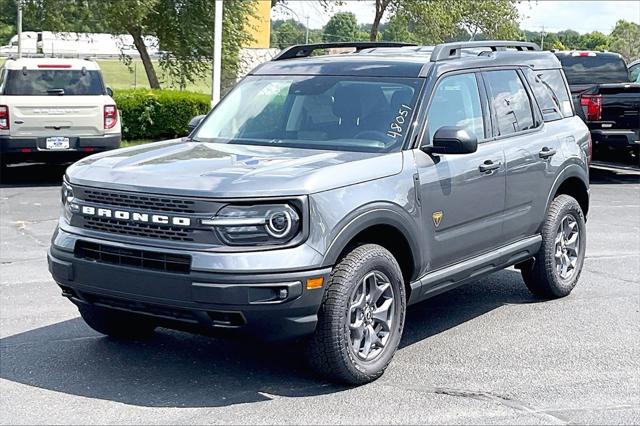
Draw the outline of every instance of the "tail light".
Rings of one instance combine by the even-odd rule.
[[[113,128],[117,124],[118,118],[118,111],[116,105],[104,105],[104,128],[109,129]]]
[[[587,121],[597,121],[601,120],[602,114],[602,95],[593,95],[585,94],[581,96],[580,101],[581,105],[586,116]]]
[[[9,114],[9,110],[8,106],[4,105],[0,105],[0,130],[9,130],[10,128]]]

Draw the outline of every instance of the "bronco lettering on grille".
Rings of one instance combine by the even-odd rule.
[[[191,222],[191,218],[173,216],[158,214],[151,214],[121,210],[116,210],[104,208],[97,208],[90,206],[82,206],[81,211],[83,215],[102,217],[144,223],[151,223],[163,225],[183,226],[184,227],[190,226]]]

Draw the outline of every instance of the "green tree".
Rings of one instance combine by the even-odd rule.
[[[635,23],[623,20],[619,20],[610,35],[610,48],[611,50],[621,54],[627,61],[632,61],[640,57],[640,25]]]
[[[406,16],[400,15],[393,15],[385,26],[382,32],[382,40],[386,41],[416,43],[419,41],[413,31],[412,25]]]
[[[306,39],[306,27],[300,23],[292,19],[290,19],[285,21],[281,20],[272,21],[271,32],[271,47],[282,49],[290,45],[305,43]]]
[[[595,32],[588,33],[581,36],[581,47],[585,49],[592,50],[604,51],[609,49],[610,37],[598,31],[593,31]]]
[[[557,38],[566,48],[571,50],[576,49],[584,49],[583,40],[582,36],[576,31],[572,30],[563,30],[565,31],[560,31],[555,34]]]
[[[323,29],[323,41],[328,42],[341,42],[359,40],[361,36],[361,31],[359,30],[356,18],[354,14],[350,12],[338,12],[331,17]]]

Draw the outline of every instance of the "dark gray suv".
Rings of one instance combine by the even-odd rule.
[[[425,47],[376,43],[350,43],[295,46],[254,70],[185,138],[93,155],[68,168],[62,188],[63,213],[49,249],[49,269],[65,296],[77,305],[84,320],[96,331],[119,338],[141,338],[160,326],[195,331],[243,333],[265,339],[300,339],[307,345],[311,366],[335,380],[362,384],[382,375],[401,339],[407,306],[513,264],[520,269],[528,289],[541,298],[566,297],[577,283],[585,254],[590,142],[587,126],[575,116],[559,61],[551,52],[541,52],[535,44],[515,42],[470,42]],[[312,55],[315,50],[354,47],[350,54]]]

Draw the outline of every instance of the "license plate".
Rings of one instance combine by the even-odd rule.
[[[51,137],[46,139],[46,149],[58,150],[65,149],[69,149],[69,138],[67,137]]]

